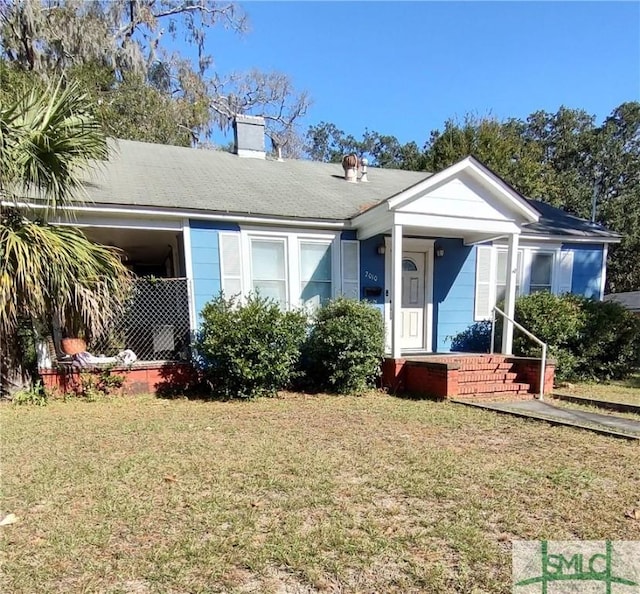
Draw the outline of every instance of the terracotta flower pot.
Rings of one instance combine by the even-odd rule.
[[[61,341],[61,345],[62,349],[65,353],[69,355],[73,355],[81,352],[86,351],[87,347],[85,340],[81,338],[63,338]]]

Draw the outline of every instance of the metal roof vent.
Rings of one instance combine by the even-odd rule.
[[[344,156],[342,160],[342,164],[345,174],[345,180],[352,183],[357,183],[357,176],[358,158],[356,154],[350,154]]]
[[[240,114],[235,116],[233,123],[234,137],[234,152],[240,157],[265,159],[265,124],[264,117],[243,115]]]
[[[367,183],[369,181],[367,176],[368,168],[368,161],[366,158],[362,158],[360,162],[360,171],[361,175],[359,179],[360,183],[361,182]]]

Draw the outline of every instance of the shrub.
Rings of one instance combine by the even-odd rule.
[[[585,325],[575,349],[580,356],[576,374],[585,379],[607,380],[625,378],[636,368],[640,367],[640,318],[636,316],[617,303],[584,300],[582,306],[585,316]]]
[[[48,404],[49,394],[42,382],[39,379],[32,387],[23,389],[15,393],[12,398],[12,403],[16,405],[28,405],[45,406]]]
[[[226,398],[250,398],[263,395],[272,395],[289,385],[299,360],[300,348],[306,334],[306,316],[300,312],[283,312],[275,302],[252,294],[242,305],[236,298],[226,299],[221,295],[205,305],[202,314],[203,321],[195,343],[197,365],[216,396]]]
[[[548,345],[548,356],[556,360],[556,378],[560,380],[575,379],[599,380],[622,379],[630,375],[640,364],[640,319],[616,303],[595,301],[581,296],[568,294],[559,296],[543,292],[517,298],[515,306],[515,320]],[[490,342],[491,322],[478,322],[452,338],[452,350],[472,352],[487,352]],[[515,355],[540,357],[540,347],[515,328],[513,351]],[[498,317],[496,324],[496,344],[498,353],[502,329],[502,318]]]
[[[549,355],[557,360],[556,375],[558,379],[583,379],[604,380],[625,378],[640,364],[640,320],[618,304],[596,301],[575,295],[554,296],[545,292],[518,298],[516,305],[516,320],[531,332],[549,345]],[[514,352],[521,355],[538,356],[540,349],[521,333],[514,333]]]
[[[113,373],[112,368],[108,367],[99,369],[82,369],[79,374],[78,381],[74,390],[74,395],[79,398],[82,398],[90,402],[95,401],[102,397],[109,396],[118,391],[123,386],[126,379],[124,375]]]
[[[548,344],[548,356],[556,360],[556,378],[560,380],[576,379],[579,363],[575,348],[579,340],[584,324],[583,298],[573,295],[558,296],[545,292],[540,292],[518,298],[515,305],[515,320],[540,339]],[[515,328],[514,333],[514,355],[540,357],[540,347]]]
[[[381,312],[372,304],[343,298],[339,298],[329,302],[318,310],[314,325],[303,348],[303,366],[307,381],[315,388],[341,393],[359,393],[373,385],[380,373],[380,367],[384,352],[384,324]]]
[[[451,349],[452,351],[472,353],[485,353],[489,352],[491,339],[491,327],[492,325],[490,321],[480,321],[470,326],[452,338],[452,344]]]

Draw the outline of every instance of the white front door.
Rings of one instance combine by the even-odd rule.
[[[401,335],[401,348],[409,350],[419,350],[424,348],[425,308],[425,270],[426,254],[422,252],[403,252],[402,267],[402,298],[401,321],[402,330]]]

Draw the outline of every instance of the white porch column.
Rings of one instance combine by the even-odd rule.
[[[517,258],[519,242],[519,235],[514,233],[509,236],[507,260],[506,288],[505,297],[505,312],[508,317],[514,319],[516,293],[517,267]],[[502,347],[502,353],[506,355],[511,355],[513,348],[513,334],[514,328],[513,323],[506,319],[503,324]]]
[[[190,328],[192,335],[197,329],[197,317],[195,305],[195,294],[192,252],[190,221],[186,217],[183,221],[182,234],[183,232],[183,247],[184,255],[185,275],[187,278],[187,282],[189,306],[189,312]]]
[[[402,329],[401,322],[402,288],[402,225],[397,224],[393,224],[392,229],[392,242],[391,257],[392,261],[391,272],[391,321],[392,343],[392,357],[396,359],[401,357],[401,333]]]

